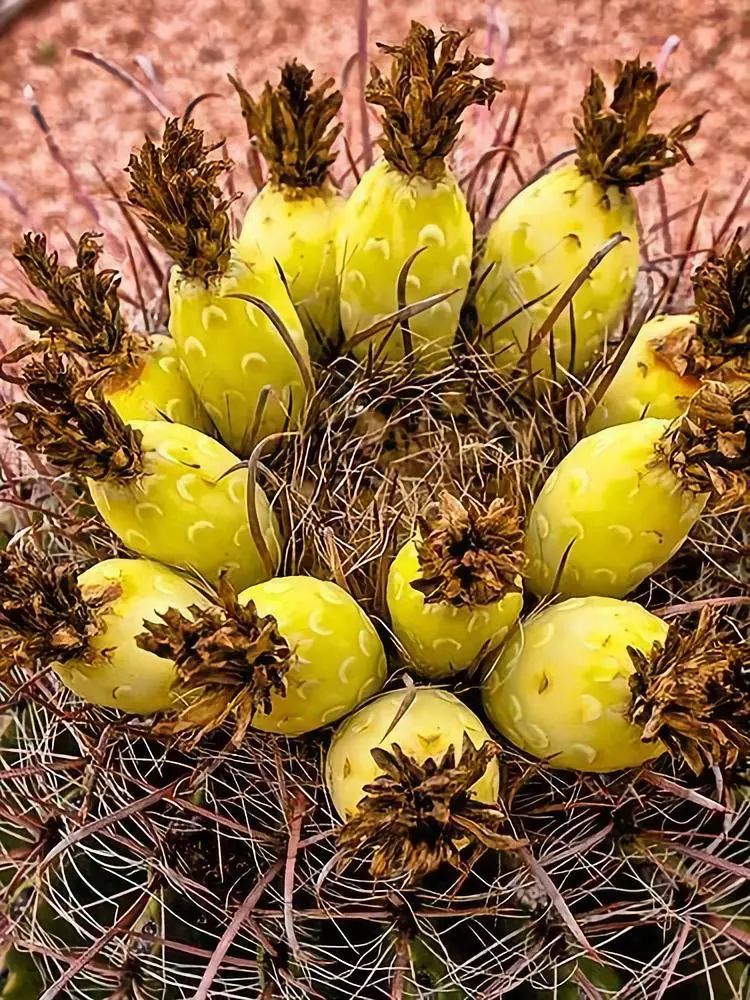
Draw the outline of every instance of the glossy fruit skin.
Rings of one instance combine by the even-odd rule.
[[[467,669],[477,660],[482,650],[488,651],[501,645],[520,614],[523,598],[520,590],[509,593],[498,602],[475,607],[465,606],[459,607],[444,603],[425,603],[424,596],[410,584],[421,576],[416,544],[413,540],[402,546],[390,567],[387,585],[387,602],[394,633],[408,654],[415,672],[420,676],[429,679],[444,679]]]
[[[268,183],[248,207],[238,243],[239,256],[254,255],[258,246],[265,257],[277,260],[282,268],[292,301],[304,329],[311,357],[317,360],[325,353],[323,348],[333,349],[338,345],[340,331],[336,258],[336,236],[345,200],[329,183],[317,188],[300,188]]]
[[[310,577],[293,576],[273,579],[245,590],[238,596],[241,603],[254,602],[259,614],[274,616],[280,633],[294,652],[294,661],[286,675],[287,690],[284,696],[272,695],[272,712],[256,714],[252,726],[263,731],[295,736],[315,730],[340,719],[382,688],[386,678],[386,662],[384,649],[372,622],[349,594],[335,584]]]
[[[326,760],[326,784],[338,814],[345,820],[353,816],[364,794],[363,787],[382,773],[369,752],[378,746],[389,750],[394,743],[420,763],[429,758],[441,760],[451,744],[459,757],[465,733],[478,749],[490,738],[481,720],[451,693],[437,688],[421,687],[416,689],[413,702],[388,734],[389,729],[407,693],[405,689],[389,692],[370,702],[343,722],[334,734]],[[485,772],[473,788],[475,799],[491,804],[497,801],[499,792],[499,768],[496,760],[492,760]]]
[[[140,649],[134,639],[145,631],[144,621],[158,622],[158,616],[173,607],[185,614],[190,605],[206,606],[210,602],[183,577],[163,565],[144,559],[110,559],[93,566],[79,576],[78,581],[84,600],[91,601],[110,587],[120,588],[117,596],[97,613],[101,631],[90,640],[90,648],[97,654],[91,663],[75,659],[52,665],[65,686],[89,703],[121,709],[126,712],[144,715],[166,710],[173,706],[171,689],[176,677],[173,661]]]
[[[432,181],[419,176],[408,177],[381,159],[366,171],[345,206],[339,230],[337,256],[340,279],[340,312],[345,341],[398,309],[398,279],[403,266],[415,251],[425,248],[412,262],[406,282],[405,303],[417,302],[436,294],[457,290],[453,296],[408,320],[414,349],[423,368],[437,368],[446,361],[457,330],[460,312],[468,289],[473,246],[473,227],[465,201],[454,175],[447,168],[440,180]],[[366,357],[370,348],[380,357],[398,360],[404,356],[403,338],[398,328],[381,352],[377,351],[385,332],[351,348],[356,358]]]
[[[135,366],[124,373],[111,376],[103,384],[104,397],[127,424],[134,420],[164,420],[189,426],[208,434],[214,433],[214,428],[185,373],[174,340],[166,335],[152,335],[145,341],[143,352],[137,356]]]
[[[695,326],[695,318],[688,315],[660,315],[645,323],[639,332],[610,384],[588,420],[586,427],[587,433],[593,433],[606,427],[641,420],[644,416],[673,419],[684,413],[690,398],[700,385],[700,379],[689,375],[680,376],[661,359],[653,347],[667,335]]]
[[[131,426],[142,434],[143,472],[137,478],[120,482],[115,480],[89,481],[91,496],[102,518],[124,543],[138,554],[194,573],[216,585],[223,570],[236,588],[240,589],[268,578],[269,574],[249,530],[246,505],[248,474],[243,466],[228,474],[239,460],[219,442],[191,428],[159,421],[133,421]],[[276,568],[280,557],[279,528],[265,494],[256,487],[256,503],[260,525]]]
[[[303,329],[273,261],[245,244],[243,261],[233,256],[225,275],[206,284],[186,278],[176,266],[170,274],[170,330],[183,360],[188,377],[224,443],[238,456],[246,457],[256,441],[282,430],[297,418],[306,398],[302,373],[292,354],[271,322],[255,305],[229,296],[248,293],[261,299],[275,311],[295,345],[305,367],[309,370],[309,354]],[[261,393],[266,385],[272,390],[264,408],[254,443],[253,430]]]
[[[546,608],[515,629],[482,685],[483,707],[489,719],[501,734],[525,752],[548,761],[555,768],[603,772],[638,766],[664,752],[662,743],[641,741],[641,729],[628,721],[627,712],[631,702],[629,679],[635,669],[627,649],[629,645],[648,653],[656,641],[664,642],[668,629],[667,624],[637,604],[605,597],[574,598]]]
[[[629,239],[609,252],[574,297],[576,342],[573,363],[569,308],[565,308],[554,326],[554,344],[558,380],[563,380],[567,371],[580,374],[603,345],[607,332],[617,328],[633,293],[640,261],[636,203],[630,192],[611,185],[605,188],[570,164],[547,173],[516,195],[500,214],[490,229],[479,273],[491,269],[477,291],[477,311],[481,328],[488,331],[530,301],[545,296],[505,323],[484,341],[501,371],[529,364],[521,358],[529,343],[530,334],[535,334],[562,294],[598,250],[618,231]],[[551,375],[549,337],[532,354],[531,371]]]
[[[528,560],[526,583],[537,596],[549,595],[565,556],[564,567],[556,588],[561,596],[599,596],[623,597],[670,559],[681,546],[707,503],[707,495],[688,492],[664,460],[656,460],[655,446],[671,422],[648,417],[642,421],[610,427],[580,440],[549,476],[532,509],[527,526],[526,545]]]

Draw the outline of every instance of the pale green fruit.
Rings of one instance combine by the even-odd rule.
[[[670,425],[669,421],[649,417],[641,421],[609,427],[579,441],[549,476],[532,509],[527,527],[526,548],[529,561],[526,576],[528,587],[540,597],[551,592],[560,566],[565,564],[555,589],[564,596],[604,595],[621,598],[668,561],[682,545],[706,504],[708,494],[697,494],[686,489],[666,462],[657,455],[656,446]]]
[[[89,641],[90,658],[53,663],[53,668],[66,686],[83,699],[93,704],[116,708],[126,712],[145,715],[173,708],[172,687],[177,675],[173,662],[139,648],[135,638],[145,632],[144,621],[154,622],[171,607],[185,614],[191,605],[206,606],[210,602],[185,579],[166,567],[145,559],[111,559],[94,565],[79,576],[78,582],[84,602],[93,603],[110,590],[112,597],[94,613],[100,630]]]
[[[318,359],[326,348],[336,347],[339,337],[338,278],[336,268],[336,235],[344,205],[344,198],[327,182],[316,189],[267,184],[249,206],[239,239],[238,252],[241,257],[247,252],[251,260],[258,246],[265,257],[276,260],[282,268],[292,301],[305,331],[311,356]]]
[[[660,755],[665,749],[659,741],[643,742],[641,728],[628,722],[627,714],[631,703],[629,680],[635,670],[627,647],[631,646],[648,654],[656,642],[664,643],[668,630],[667,624],[637,604],[605,597],[576,598],[546,608],[516,628],[482,685],[484,711],[500,733],[525,752],[548,761],[552,767],[602,772],[637,766]]]
[[[208,434],[213,433],[213,426],[190,383],[185,373],[174,340],[166,335],[152,335],[144,343],[144,351],[136,356],[134,367],[115,373],[102,383],[104,399],[111,404],[121,419],[128,423],[134,420],[164,420],[189,426]]]
[[[112,478],[88,482],[92,499],[103,519],[124,543],[140,555],[192,571],[215,585],[223,571],[237,589],[268,579],[270,574],[249,529],[246,505],[248,473],[235,456],[217,441],[191,428],[159,421],[132,421],[131,426],[142,435],[143,470],[137,477],[123,480]],[[275,569],[280,559],[279,534],[276,519],[262,490],[256,486],[255,503],[262,533]]]
[[[410,657],[416,673],[428,679],[442,679],[465,670],[476,662],[483,650],[489,651],[501,645],[520,613],[523,601],[519,577],[519,590],[508,593],[500,601],[480,606],[456,606],[446,603],[426,603],[424,596],[410,584],[421,577],[421,571],[416,545],[412,539],[400,549],[390,568],[387,586],[387,602],[394,633]]]
[[[29,953],[9,946],[0,956],[0,1000],[34,1000],[42,995],[46,985],[40,972]]]
[[[260,616],[271,616],[276,620],[278,631],[293,651],[293,660],[285,677],[286,691],[285,695],[272,694],[272,708],[270,713],[257,712],[252,726],[265,731],[295,736],[314,730],[338,720],[382,688],[386,677],[386,660],[382,644],[372,622],[349,594],[335,584],[309,577],[294,576],[274,579],[246,589],[238,596],[241,605],[253,601]]]
[[[468,289],[473,245],[473,227],[465,201],[453,174],[447,169],[437,181],[418,176],[407,176],[381,159],[366,171],[345,206],[339,230],[337,258],[340,277],[340,301],[341,321],[346,342],[398,308],[398,278],[405,263],[418,249],[423,251],[412,261],[405,287],[405,303],[414,303],[437,294],[455,290],[455,294],[409,320],[413,344],[423,366],[437,367],[446,360],[457,330],[460,312]],[[380,356],[398,360],[404,356],[402,333],[397,327]],[[376,353],[386,331],[352,348],[354,355],[363,358],[371,347]]]
[[[356,813],[358,804],[365,794],[364,786],[373,782],[382,772],[370,753],[373,748],[381,747],[389,751],[394,743],[407,755],[421,764],[429,758],[441,761],[450,747],[460,756],[465,734],[477,750],[490,738],[481,720],[451,693],[436,688],[422,687],[416,689],[412,702],[396,724],[391,728],[405,698],[411,696],[404,690],[388,692],[361,708],[336,730],[326,760],[326,783],[337,812],[346,821]],[[473,796],[480,802],[497,803],[499,791],[499,769],[494,758],[472,789]]]
[[[558,379],[571,371],[580,374],[602,346],[608,333],[617,329],[634,290],[640,260],[636,205],[633,194],[614,185],[604,187],[573,165],[562,166],[544,175],[514,197],[490,228],[479,274],[491,269],[478,288],[476,304],[481,328],[486,332],[507,319],[485,342],[500,370],[529,366],[522,356],[559,298],[597,251],[618,231],[629,239],[611,250],[574,296],[575,334],[575,355],[573,359],[569,308],[565,308],[553,327],[554,347]],[[549,337],[532,352],[531,371],[551,375]]]
[[[586,429],[589,434],[610,426],[641,420],[644,416],[673,419],[684,413],[690,398],[700,386],[700,380],[690,375],[680,375],[666,363],[655,348],[665,337],[696,325],[696,318],[686,315],[659,315],[643,325],[609,385],[587,422]]]
[[[303,329],[273,260],[257,251],[252,254],[246,242],[243,260],[233,257],[224,273],[219,277],[209,278],[208,284],[187,278],[176,265],[170,275],[170,331],[177,345],[190,381],[224,442],[236,455],[246,457],[256,441],[282,430],[297,418],[306,398],[305,375],[309,378],[309,355]],[[262,300],[279,318],[296,350],[299,362],[269,318],[256,305],[230,296],[238,294],[252,295]],[[261,398],[267,386],[270,391],[259,417]]]

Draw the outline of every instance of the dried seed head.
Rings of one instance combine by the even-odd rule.
[[[655,643],[649,653],[629,647],[629,652],[635,668],[631,681],[632,703],[629,714],[631,721],[643,728],[643,740],[661,740],[673,755],[683,759],[697,775],[711,765],[733,766],[740,754],[750,750],[750,651],[747,644],[738,646],[721,641],[717,631],[718,611],[707,606],[702,612],[696,629],[682,631],[671,625],[664,644]]]
[[[390,76],[386,78],[375,66],[366,89],[366,100],[383,108],[383,136],[380,141],[386,160],[394,167],[409,176],[418,174],[432,180],[441,177],[445,169],[444,160],[456,143],[461,127],[461,116],[468,107],[477,104],[491,105],[495,95],[504,89],[504,84],[493,77],[482,79],[473,72],[481,65],[492,65],[492,59],[476,57],[467,49],[460,60],[455,57],[459,48],[468,35],[454,30],[443,32],[439,37],[416,21],[412,21],[410,31],[401,46],[378,45],[380,49],[393,57]]]
[[[141,434],[125,424],[110,405],[100,398],[95,379],[85,378],[81,369],[75,361],[48,352],[29,362],[23,369],[23,385],[28,399],[7,404],[0,409],[0,418],[6,420],[11,437],[27,452],[44,456],[54,467],[96,480],[112,479],[127,480],[138,476],[142,469]]]
[[[623,187],[641,185],[659,176],[667,169],[684,160],[692,163],[684,143],[696,135],[702,118],[701,114],[663,134],[649,131],[650,119],[660,97],[668,87],[668,83],[659,83],[657,71],[651,63],[641,66],[639,57],[624,63],[617,61],[614,95],[608,106],[605,86],[600,76],[592,69],[590,82],[582,103],[583,118],[574,118],[577,153],[576,167],[604,185],[613,184]]]
[[[157,727],[157,731],[170,734],[186,734],[186,742],[193,746],[206,734],[218,728],[228,719],[233,719],[233,744],[240,745],[257,711],[271,712],[273,694],[284,696],[286,689],[285,676],[292,662],[293,654],[286,640],[279,632],[274,617],[259,615],[254,604],[239,605],[235,591],[224,577],[218,585],[218,605],[205,608],[191,606],[186,615],[173,608],[160,616],[161,623],[144,622],[145,632],[135,639],[140,648],[174,661],[177,673],[174,692],[180,696],[182,704],[173,718],[164,720]]]
[[[137,210],[147,229],[187,276],[207,283],[211,277],[221,275],[228,265],[231,248],[231,231],[228,211],[233,199],[224,196],[218,184],[219,177],[233,165],[230,160],[210,159],[210,154],[222,146],[221,142],[208,146],[204,146],[204,133],[190,121],[181,124],[177,119],[167,119],[160,147],[147,138],[139,153],[132,153],[127,170],[130,176],[129,202]]]
[[[519,590],[519,577],[525,566],[522,521],[517,503],[511,499],[494,499],[487,509],[471,498],[466,505],[448,492],[443,492],[440,502],[418,519],[420,535],[416,542],[422,577],[410,584],[425,596],[425,603],[447,603],[456,606],[477,606],[496,602],[510,592]]]
[[[46,235],[27,233],[14,249],[14,254],[31,286],[41,293],[45,303],[7,296],[0,303],[0,311],[39,335],[36,343],[24,345],[5,360],[17,360],[33,351],[50,348],[61,349],[95,360],[102,366],[131,361],[134,346],[121,313],[118,290],[122,278],[116,270],[96,268],[102,249],[99,234],[86,232],[78,240],[75,266],[61,265],[56,251],[48,251]]]
[[[712,496],[712,510],[725,510],[745,501],[750,491],[750,385],[731,386],[721,382],[705,382],[691,400],[685,415],[676,421],[657,445],[657,453],[666,460],[685,488],[696,494],[707,493]]]
[[[33,539],[27,535],[10,548],[0,553],[0,675],[14,665],[29,669],[40,663],[65,662],[74,658],[86,660],[91,654],[88,641],[101,630],[96,612],[117,597],[120,588],[114,586],[96,596],[96,600],[84,600],[77,582],[78,571],[71,563],[55,563],[41,550]]]
[[[396,743],[389,752],[379,747],[371,750],[373,758],[384,773],[364,787],[365,796],[358,804],[356,814],[342,826],[339,836],[339,844],[347,856],[367,847],[374,851],[370,869],[375,878],[405,875],[415,882],[446,863],[459,866],[461,848],[469,843],[497,850],[509,850],[520,845],[513,838],[497,833],[508,819],[499,804],[477,802],[470,790],[501,750],[497,744],[487,741],[477,750],[465,733],[460,759],[456,761],[454,747],[449,747],[441,762],[431,758],[420,764],[404,753]]]
[[[255,101],[237,78],[229,76],[230,81],[238,93],[249,136],[267,162],[273,184],[296,188],[314,188],[322,185],[335,158],[331,148],[344,125],[332,123],[342,104],[342,95],[337,89],[326,93],[335,83],[330,78],[313,90],[313,72],[299,62],[291,61],[282,66],[280,84],[275,88],[267,82],[260,97]]]

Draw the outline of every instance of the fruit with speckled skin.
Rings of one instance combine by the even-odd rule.
[[[452,173],[447,169],[435,182],[418,175],[408,177],[381,158],[363,176],[344,208],[338,239],[337,259],[340,278],[340,311],[345,340],[351,343],[357,334],[399,309],[398,280],[405,263],[417,251],[422,251],[413,259],[405,285],[404,304],[414,303],[434,295],[455,290],[455,294],[408,320],[414,349],[424,367],[437,367],[446,360],[458,326],[460,312],[468,287],[472,254],[473,228],[465,200]],[[379,356],[397,359],[404,357],[404,342],[398,325]],[[356,357],[365,357],[370,347],[376,352],[388,330],[351,347]]]
[[[699,517],[708,499],[707,494],[696,494],[685,488],[665,460],[658,457],[655,447],[670,425],[670,421],[647,417],[641,421],[607,428],[580,440],[551,473],[531,510],[526,537],[528,564],[526,577],[529,588],[540,597],[552,592],[559,567],[563,567],[555,591],[565,596],[603,595],[622,598],[674,555]]]
[[[386,679],[386,659],[381,641],[370,619],[349,594],[335,584],[309,577],[295,576],[274,579],[246,589],[238,596],[241,605],[253,601],[260,616],[272,616],[276,621],[278,630],[293,652],[292,663],[285,677],[286,691],[285,695],[271,694],[272,706],[270,713],[257,712],[253,720],[253,726],[264,731],[294,736],[309,732],[340,719],[381,689]]]
[[[570,312],[567,306],[553,326],[554,350],[559,381],[568,372],[581,373],[602,346],[608,332],[617,329],[633,292],[640,260],[636,205],[632,194],[612,184],[605,188],[574,166],[564,166],[551,171],[521,191],[500,214],[490,229],[479,273],[491,269],[477,291],[478,319],[485,334],[502,322],[486,340],[501,371],[528,364],[522,357],[554,305],[595,253],[618,231],[629,239],[609,252],[573,297],[575,321],[575,355],[573,359]],[[531,353],[531,371],[551,375],[549,336]]]
[[[603,772],[633,767],[660,755],[665,749],[659,741],[646,742],[641,739],[642,730],[627,719],[631,698],[629,679],[635,670],[628,649],[629,645],[648,654],[655,642],[663,642],[669,629],[666,623],[635,603],[604,597],[575,598],[549,607],[530,618],[515,630],[481,686],[484,710],[498,731],[522,750],[548,762],[556,768]]]
[[[336,810],[343,819],[348,820],[356,813],[358,804],[365,794],[364,786],[374,781],[382,772],[369,751],[378,747],[388,750],[396,743],[406,755],[421,763],[430,758],[441,761],[450,746],[460,756],[465,733],[477,749],[490,738],[480,719],[451,693],[435,688],[417,688],[412,702],[393,728],[392,724],[408,693],[404,690],[392,691],[381,696],[362,708],[345,721],[334,734],[326,761],[326,783]],[[496,803],[499,791],[499,769],[494,758],[472,790],[474,797],[481,802]]]
[[[488,651],[501,645],[520,613],[523,601],[520,577],[518,590],[506,594],[501,600],[481,606],[456,606],[443,602],[426,603],[423,594],[410,584],[422,575],[416,545],[412,539],[399,550],[390,568],[387,586],[387,602],[394,632],[409,656],[416,673],[428,679],[443,679],[467,669],[474,664],[484,650]]]
[[[125,371],[113,374],[102,383],[103,397],[110,403],[121,418],[128,423],[134,420],[164,420],[189,426],[208,434],[213,433],[213,426],[185,373],[173,338],[163,335],[154,335],[149,337],[141,354],[136,355],[134,366]]]
[[[92,602],[112,588],[113,596],[95,611],[99,631],[88,640],[91,659],[72,659],[52,665],[65,686],[88,702],[142,715],[173,708],[172,686],[177,676],[172,661],[141,649],[135,642],[136,637],[144,632],[144,621],[156,622],[159,615],[174,607],[185,613],[191,605],[206,606],[210,602],[183,577],[166,567],[146,559],[111,559],[94,565],[77,578],[84,601]]]
[[[251,203],[245,217],[238,245],[238,254],[243,257],[246,247],[251,260],[257,245],[266,257],[276,260],[282,268],[292,301],[305,331],[311,356],[318,359],[326,347],[337,346],[339,334],[338,278],[336,268],[336,235],[345,199],[327,182],[317,189],[297,188],[269,183]]]
[[[216,585],[223,570],[237,589],[260,582],[270,576],[249,528],[246,503],[248,471],[231,452],[217,441],[189,427],[158,421],[132,421],[131,426],[142,435],[143,472],[135,479],[88,480],[91,496],[102,518],[125,544],[140,555],[191,571]],[[275,569],[280,557],[278,526],[265,494],[256,486],[255,502],[261,529]]]
[[[190,381],[224,442],[235,454],[245,458],[256,442],[283,429],[298,416],[306,396],[304,379],[300,364],[309,372],[309,354],[303,329],[272,258],[266,257],[246,241],[242,261],[234,257],[221,277],[209,279],[209,284],[186,278],[178,267],[173,267],[170,278],[170,331],[177,345]],[[263,300],[278,316],[299,356],[299,364],[270,319],[255,304],[231,297],[238,294],[251,295]],[[259,411],[265,387],[271,389],[259,416]]]
[[[695,327],[695,318],[687,315],[659,315],[643,325],[600,401],[592,412],[586,427],[589,434],[607,427],[639,420],[645,416],[672,419],[684,413],[690,398],[701,384],[698,378],[687,374],[680,375],[662,359],[654,348],[663,338],[687,328]]]

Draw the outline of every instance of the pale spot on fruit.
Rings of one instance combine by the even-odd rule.
[[[460,708],[455,703],[456,700],[454,696],[448,692],[447,692],[440,689],[434,692],[434,694],[438,699],[450,703],[456,711]],[[462,708],[464,707],[460,706]]]
[[[189,354],[193,353],[198,355],[202,358],[206,358],[207,354],[206,349],[202,342],[196,336],[189,336],[185,341],[183,347],[185,354]]]
[[[371,644],[372,636],[369,630],[361,629],[358,634],[358,646],[362,654],[369,657],[371,654]]]
[[[629,575],[629,579],[634,583],[646,578],[653,573],[656,567],[654,563],[650,561],[645,561],[633,567]]]
[[[210,521],[205,520],[196,522],[188,527],[187,532],[187,537],[190,544],[195,544],[197,536],[201,531],[209,530],[213,530],[214,526]]]
[[[615,536],[616,540],[624,544],[629,544],[634,539],[633,531],[625,525],[614,524],[610,524],[608,530]]]
[[[175,487],[176,491],[180,498],[188,502],[195,503],[196,499],[191,492],[191,485],[199,483],[199,477],[193,473],[187,473],[181,476],[176,480]]]
[[[603,712],[603,706],[600,700],[588,694],[582,694],[580,698],[581,706],[581,721],[584,723],[592,722],[600,718]]]
[[[164,516],[164,511],[158,504],[146,501],[135,504],[135,511],[136,517],[139,521],[150,520],[155,516],[160,518]]]
[[[367,283],[364,274],[360,271],[356,269],[351,269],[346,274],[344,280],[347,285],[351,287],[357,286],[363,290],[367,287]]]
[[[390,246],[387,240],[383,238],[371,237],[364,243],[364,251],[367,253],[377,253],[383,256],[384,260],[389,260],[391,255]]]
[[[568,748],[568,752],[569,756],[580,759],[586,764],[591,765],[596,760],[597,752],[592,746],[582,743],[572,743]]]
[[[159,368],[166,373],[170,374],[177,368],[179,363],[177,358],[174,356],[166,356],[159,359],[158,364]]]
[[[331,586],[322,586],[319,595],[321,600],[325,603],[332,606],[339,606],[347,603],[347,595],[337,587]]]
[[[400,575],[394,575],[393,580],[394,580],[393,587],[393,597],[397,602],[401,600],[404,594],[406,583]]]
[[[241,367],[244,374],[248,375],[252,375],[252,369],[267,365],[267,359],[261,352],[248,352],[242,356],[241,363]]]
[[[257,307],[253,303],[245,303],[245,311],[247,320],[250,325],[254,327],[258,325],[258,321],[261,315]]]
[[[170,597],[174,596],[174,584],[173,580],[163,574],[157,573],[152,577],[152,588],[158,593],[164,596]]]
[[[241,568],[240,562],[232,561],[227,561],[222,564],[221,569],[231,576],[233,574],[237,573]]]
[[[371,725],[371,721],[365,717],[362,721],[351,723],[349,727],[350,731],[355,735],[358,735],[368,730]]]
[[[421,286],[421,281],[418,276],[412,274],[408,274],[406,282],[407,288],[410,288],[416,291],[420,290]]]
[[[345,705],[336,705],[323,712],[320,717],[323,724],[335,721],[347,713],[349,706]]]
[[[560,612],[564,611],[566,612],[578,610],[586,604],[585,598],[576,597],[567,600],[561,604],[555,607],[555,611]]]
[[[548,644],[553,638],[555,634],[555,630],[554,625],[550,622],[546,622],[534,629],[530,629],[527,635],[527,642],[530,648],[540,648]]]
[[[546,482],[541,492],[541,495],[545,495],[551,492],[554,488],[559,476],[559,468],[555,468],[551,473]]]
[[[249,529],[247,525],[241,525],[235,532],[233,535],[233,543],[235,547],[243,547],[246,543],[250,535]]]
[[[202,309],[201,316],[201,321],[204,329],[209,330],[212,325],[227,323],[228,318],[227,313],[217,305],[211,304]]]
[[[511,694],[508,698],[508,709],[511,720],[515,723],[521,722],[523,718],[523,710],[520,701],[516,696]]]
[[[446,239],[444,231],[434,223],[430,223],[423,227],[418,234],[418,243],[420,246],[425,245],[432,245],[442,247],[446,245]]]
[[[295,694],[303,701],[307,701],[309,697],[309,692],[314,688],[320,686],[320,680],[315,678],[303,679],[295,685]]]
[[[323,610],[318,608],[313,611],[309,617],[308,626],[315,636],[326,637],[333,635],[335,630],[331,628],[327,628],[323,623],[323,617],[325,613]]]
[[[437,651],[443,648],[452,649],[456,651],[460,651],[463,645],[457,640],[451,637],[439,637],[431,641],[431,648],[436,651]]]
[[[418,733],[417,738],[419,742],[425,750],[429,751],[434,744],[440,741],[442,735],[439,729],[431,734],[423,733]]]
[[[204,408],[214,423],[219,423],[223,417],[221,410],[213,403],[209,400],[203,399],[203,404]]]
[[[597,434],[589,440],[592,442],[590,453],[591,457],[597,457],[609,451],[609,444],[605,435],[605,439],[597,438]]]
[[[125,531],[125,543],[135,550],[150,549],[150,541],[146,536],[137,530],[132,528],[130,528]]]
[[[581,539],[584,537],[584,528],[580,521],[571,515],[568,515],[560,520],[561,526],[570,530],[574,538]]]
[[[570,491],[574,494],[581,494],[585,492],[590,488],[591,482],[591,478],[584,468],[578,467],[570,471],[568,482]]]
[[[466,275],[470,269],[470,264],[469,260],[466,256],[460,255],[453,260],[452,271],[453,276],[458,278],[461,275]]]
[[[613,585],[617,583],[618,579],[617,573],[611,569],[606,567],[600,567],[594,570],[593,575],[594,580],[597,580],[604,584],[609,584]]]
[[[380,677],[369,677],[360,688],[357,694],[357,703],[360,703],[365,700],[373,694],[380,688],[382,681]]]
[[[526,735],[526,741],[535,751],[542,751],[548,749],[550,745],[550,741],[546,732],[540,727],[533,723],[526,723],[524,727]]]
[[[246,495],[246,479],[238,477],[234,477],[229,481],[228,491],[230,499],[236,504],[245,503]]]
[[[351,679],[349,673],[353,667],[355,667],[357,663],[357,657],[351,656],[343,660],[340,664],[337,672],[337,676],[342,685],[348,685]]]
[[[263,585],[263,591],[269,593],[278,595],[287,594],[295,588],[293,584],[290,580],[280,577],[266,581]]]

